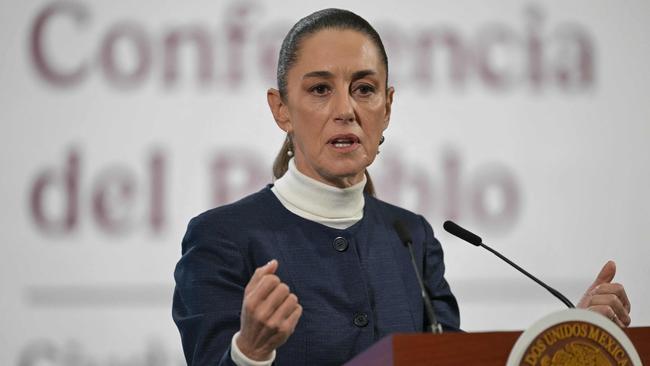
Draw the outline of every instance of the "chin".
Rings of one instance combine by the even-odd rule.
[[[371,164],[365,161],[359,161],[356,159],[344,159],[329,164],[328,175],[339,178],[352,178],[360,175],[364,173],[366,168]]]

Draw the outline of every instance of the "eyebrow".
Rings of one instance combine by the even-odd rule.
[[[316,78],[324,78],[328,79],[334,77],[333,73],[332,73],[328,71],[311,71],[313,72],[309,72],[304,75],[303,74],[303,79],[315,77]]]
[[[303,79],[312,78],[312,77],[329,79],[334,78],[334,74],[328,71],[313,71],[307,73],[303,75]],[[377,73],[376,71],[369,69],[357,71],[352,74],[352,80],[356,80],[372,75],[376,75]]]
[[[377,72],[373,70],[368,69],[366,70],[361,70],[353,73],[352,78],[352,80],[356,80],[361,79],[367,76],[373,76],[377,74]]]

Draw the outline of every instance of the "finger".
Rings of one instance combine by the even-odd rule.
[[[292,334],[297,322],[297,318],[299,318],[303,309],[297,302],[297,298],[294,294],[290,294],[286,299],[268,320],[265,324],[263,331],[269,339],[282,343]],[[299,314],[295,314],[298,310]]]
[[[597,286],[596,288],[592,290],[591,295],[602,294],[606,294],[611,293],[616,295],[620,300],[628,313],[631,311],[631,304],[627,296],[626,292],[622,284],[616,283],[608,283],[602,284]]]
[[[616,314],[612,308],[606,305],[593,305],[595,306],[590,306],[588,309],[604,316],[610,320],[616,323],[619,327],[624,328],[626,327],[616,315]]]
[[[267,332],[269,332],[270,336],[279,335],[281,336],[277,339],[281,340],[290,335],[291,325],[286,323],[287,318],[295,311],[298,304],[298,298],[293,294],[289,294],[289,295],[268,319],[264,324]]]
[[[257,268],[256,269],[247,286],[247,287],[252,289],[256,287],[260,280],[266,275],[275,273],[278,266],[277,260],[273,259],[264,265]]]
[[[245,295],[244,302],[248,302],[248,305],[255,306],[253,310],[269,296],[275,289],[278,285],[282,283],[278,276],[274,274],[266,274],[260,279],[255,287],[251,289],[247,295]]]
[[[257,286],[253,289],[245,296],[242,307],[241,322],[241,335],[249,339],[249,343],[254,344],[264,343],[274,332],[270,332],[267,325],[268,315],[264,314],[269,307],[262,308],[266,299],[281,283],[280,278],[273,274],[266,274],[258,281]]]
[[[278,323],[284,322],[295,310],[299,306],[298,299],[296,295],[291,292],[277,308],[274,312],[272,316],[272,322],[274,321]]]
[[[298,305],[297,298],[294,294],[289,293],[289,294],[285,299],[266,319],[263,323],[266,331],[272,336],[280,333],[281,338],[286,337],[290,334],[287,333],[290,327],[285,322],[290,315],[294,312]]]
[[[267,344],[272,346],[269,348],[275,349],[285,343],[288,338],[294,332],[303,310],[301,305],[297,305],[289,317],[277,323],[276,322],[275,331],[267,336]]]
[[[253,275],[249,281],[245,289],[245,295],[247,294],[255,288],[263,277],[265,275],[269,274],[273,274],[277,270],[278,264],[277,260],[273,259],[263,266],[256,268]]]
[[[269,322],[277,326],[279,331],[282,332],[288,333],[287,335],[291,334],[295,328],[299,319],[302,314],[302,306],[296,302],[293,302],[293,300],[289,300],[284,302],[282,308],[277,311],[273,316],[273,320]]]
[[[284,283],[279,283],[273,290],[258,306],[257,311],[258,319],[262,321],[271,319],[276,311],[285,301],[291,294],[288,286]]]
[[[616,271],[616,267],[615,262],[610,260],[603,266],[601,270],[597,276],[595,280],[589,288],[587,292],[589,292],[599,285],[604,283],[608,283],[612,281],[615,275]]]
[[[616,295],[612,294],[605,294],[603,295],[594,295],[592,298],[590,303],[594,306],[601,305],[609,306],[614,312],[619,319],[625,324],[630,324],[630,318],[628,314],[620,300]]]
[[[297,307],[285,321],[285,323],[289,328],[289,334],[293,333],[302,314],[303,310],[302,306],[298,304]]]
[[[620,320],[621,319],[616,316],[615,315],[613,321],[621,328],[626,328],[629,324],[630,323],[626,324]]]

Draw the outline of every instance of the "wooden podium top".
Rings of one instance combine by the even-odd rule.
[[[416,366],[421,365],[431,365],[434,360],[436,365],[452,365],[465,366],[469,365],[496,366],[505,366],[511,350],[522,331],[506,332],[462,333],[446,333],[441,335],[427,334],[396,334],[385,337],[367,350],[347,363],[346,366],[377,365],[377,366],[402,365]],[[644,365],[650,365],[650,327],[636,327],[623,330],[633,343]]]

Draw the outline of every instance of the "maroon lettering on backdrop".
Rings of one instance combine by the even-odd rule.
[[[460,35],[454,30],[447,27],[441,27],[422,30],[417,37],[415,57],[415,64],[413,81],[422,89],[431,88],[436,82],[433,76],[436,70],[436,62],[439,58],[434,57],[436,52],[446,50],[448,57],[448,74],[452,85],[459,87],[464,87],[466,82],[468,65],[471,60],[470,55],[464,48],[464,43],[461,39]]]
[[[259,35],[257,43],[257,47],[259,54],[257,67],[258,66],[261,79],[261,82],[266,85],[275,85],[277,76],[276,71],[277,64],[281,43],[287,32],[286,26],[283,24],[277,24],[268,27],[267,31]]]
[[[134,228],[142,226],[154,234],[160,234],[165,229],[166,219],[165,210],[166,180],[166,158],[162,151],[156,150],[149,155],[147,168],[142,171],[149,177],[138,180],[130,166],[123,164],[117,164],[101,169],[97,174],[91,186],[83,178],[82,170],[83,156],[77,149],[72,149],[68,152],[64,165],[60,168],[46,168],[37,174],[30,191],[29,202],[31,216],[36,227],[45,235],[56,236],[75,233],[84,218],[92,219],[97,227],[103,232],[110,235],[122,235],[130,233]],[[144,208],[140,216],[135,216],[136,206]],[[60,201],[60,207],[52,207],[52,201]],[[59,200],[52,200],[53,195],[58,195]],[[83,197],[89,197],[89,202],[84,202]]]
[[[528,75],[532,88],[535,90],[539,89],[542,85],[544,78],[543,45],[543,41],[541,37],[541,27],[543,19],[543,15],[539,9],[535,7],[528,7],[527,12],[529,20],[526,31],[527,35],[527,47]]]
[[[225,7],[223,23],[214,32],[199,24],[186,24],[155,32],[136,20],[116,20],[103,32],[94,55],[90,54],[76,64],[55,68],[57,46],[69,43],[67,39],[50,40],[50,44],[44,43],[52,21],[60,17],[75,21],[79,33],[94,25],[88,21],[92,12],[91,4],[76,2],[56,2],[45,6],[34,18],[29,37],[31,58],[40,79],[55,87],[73,87],[81,85],[98,66],[107,84],[117,90],[132,89],[143,85],[151,75],[165,88],[180,88],[178,72],[181,67],[178,54],[181,45],[194,45],[196,62],[190,65],[197,80],[195,84],[203,90],[210,85],[217,85],[230,94],[254,77],[262,78],[254,81],[265,84],[273,83],[279,45],[290,25],[266,24],[260,21],[264,9],[261,4],[250,2],[232,2]],[[577,23],[548,24],[546,13],[538,6],[527,6],[523,12],[523,27],[519,28],[505,23],[493,22],[478,26],[475,35],[460,31],[456,25],[425,24],[406,30],[393,23],[379,22],[391,60],[391,68],[398,71],[390,75],[392,82],[404,88],[417,88],[428,91],[446,82],[453,90],[464,90],[471,85],[497,92],[525,89],[539,91],[546,89],[571,92],[589,90],[595,83],[595,45],[589,31]],[[120,47],[130,48],[131,52],[117,52]],[[250,72],[246,67],[257,67],[259,72]],[[87,61],[99,58],[99,66]],[[221,75],[215,71],[220,67],[225,71]]]
[[[409,207],[420,214],[442,220],[448,219],[474,223],[483,231],[497,234],[506,232],[514,226],[521,210],[522,202],[522,194],[515,175],[504,165],[497,163],[483,163],[470,172],[465,170],[462,157],[455,148],[447,148],[441,155],[440,166],[429,166],[425,168],[412,164],[395,151],[390,151],[381,158],[381,174],[373,175],[381,199],[403,206]],[[431,177],[428,172],[436,172],[437,176]]]
[[[110,234],[117,234],[125,232],[129,229],[133,220],[132,213],[135,195],[135,179],[134,175],[128,168],[121,166],[116,166],[106,170],[98,177],[93,190],[92,202],[93,212],[99,228]]]
[[[102,70],[107,80],[113,85],[119,88],[130,88],[139,86],[146,78],[149,75],[152,61],[152,52],[148,37],[144,29],[138,24],[134,22],[126,22],[118,24],[109,31],[105,36],[102,42],[101,53],[101,62]],[[117,49],[120,44],[125,45],[130,45],[133,52],[129,53],[134,55],[132,64],[136,65],[130,70],[125,70],[124,66],[120,64]]]
[[[400,27],[393,23],[381,21],[377,23],[377,28],[381,35],[385,47],[389,56],[389,82],[400,90],[402,89],[402,82],[406,82],[407,85],[412,82],[408,79],[409,73],[409,60],[420,58],[413,55],[412,50],[414,41],[409,38],[407,33]],[[417,62],[413,73],[416,74],[415,81],[417,83],[419,79],[418,75]],[[410,84],[403,87],[410,87]]]
[[[513,52],[513,48],[517,46],[517,41],[514,34],[506,26],[495,24],[486,27],[480,31],[478,36],[479,40],[476,52],[477,71],[484,83],[492,89],[497,90],[503,90],[507,89],[513,84],[515,75],[512,74],[517,70],[516,65],[501,62],[502,65],[497,66],[497,55],[503,55]],[[507,60],[512,62],[512,57]]]
[[[270,181],[271,176],[271,172],[266,166],[262,165],[260,157],[255,153],[251,151],[240,149],[234,149],[226,151],[221,151],[214,156],[210,164],[211,172],[212,202],[216,206],[232,202],[246,194],[259,190],[262,186]]]
[[[33,24],[30,35],[30,45],[31,59],[38,75],[44,80],[50,84],[57,87],[71,87],[80,83],[87,71],[87,66],[83,61],[75,67],[69,67],[67,71],[53,67],[54,63],[51,57],[46,51],[46,46],[44,43],[45,33],[48,29],[48,24],[58,16],[67,16],[79,24],[85,23],[88,18],[88,12],[86,7],[73,2],[56,2],[45,7],[36,17]]]
[[[37,227],[48,234],[63,234],[71,232],[77,224],[79,216],[78,206],[79,204],[79,169],[80,159],[78,153],[73,150],[68,155],[66,163],[62,170],[62,174],[57,174],[55,169],[44,169],[36,178],[32,186],[30,197],[30,206],[32,216]],[[53,194],[52,190],[58,190],[63,197],[63,208],[57,213],[48,212],[46,206],[46,196],[48,193]]]
[[[510,228],[518,216],[521,203],[521,199],[518,188],[514,179],[513,175],[509,173],[507,168],[499,164],[492,164],[477,171],[472,179],[467,193],[471,202],[471,210],[474,220],[483,227],[487,227],[495,231],[502,231]]]
[[[180,27],[168,31],[164,40],[164,57],[163,76],[165,87],[170,88],[176,86],[178,79],[179,59],[179,49],[182,44],[190,41],[195,46],[198,72],[196,76],[199,84],[203,86],[209,85],[213,80],[213,58],[214,52],[210,36],[208,30],[201,26],[193,26],[189,27]]]
[[[29,202],[33,222],[42,233],[53,236],[75,233],[82,219],[88,218],[105,234],[116,236],[129,234],[139,226],[154,234],[163,233],[168,223],[166,210],[170,209],[165,203],[169,201],[166,181],[170,178],[167,169],[167,158],[162,149],[150,152],[142,177],[138,179],[132,166],[122,163],[101,168],[90,185],[82,177],[83,155],[74,148],[68,153],[62,168],[44,168],[37,174],[32,187]],[[506,232],[514,225],[521,209],[521,191],[515,176],[507,167],[494,163],[483,163],[470,172],[464,169],[463,159],[455,148],[443,151],[439,166],[421,166],[408,161],[395,150],[382,155],[381,162],[371,172],[381,199],[407,207],[426,216],[438,219],[459,219],[476,223],[483,231]],[[271,171],[258,152],[239,148],[217,150],[208,162],[210,202],[201,206],[212,207],[229,203],[258,190],[271,181]],[[59,209],[51,207],[51,195],[58,195],[62,203]]]
[[[249,21],[251,14],[256,8],[255,3],[249,2],[244,2],[240,3],[231,3],[226,10],[225,24],[228,47],[228,85],[235,88],[241,86],[244,78],[245,62],[244,47],[249,37],[248,32],[252,29],[254,24]]]
[[[149,223],[151,226],[153,232],[160,233],[164,228],[166,221],[164,213],[165,211],[165,196],[166,188],[165,184],[166,178],[166,161],[162,151],[156,150],[151,156],[149,163],[150,187]]]
[[[460,217],[460,190],[461,186],[460,177],[460,159],[454,151],[448,150],[443,154],[443,170],[445,178],[445,193],[446,205],[444,215],[448,220],[458,220]]]
[[[568,91],[580,91],[582,85],[591,85],[595,82],[594,67],[595,51],[591,39],[578,24],[560,29],[556,35],[559,41],[555,44],[557,55],[554,68],[555,76],[559,86]]]

